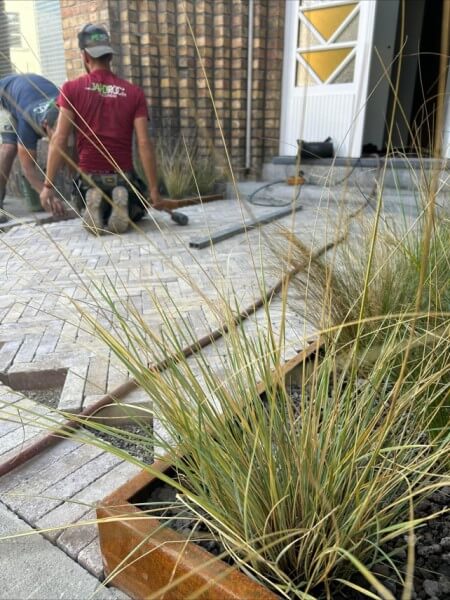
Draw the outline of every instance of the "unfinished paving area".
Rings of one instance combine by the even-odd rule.
[[[112,283],[123,306],[133,305],[147,325],[159,331],[163,327],[161,315],[152,301],[152,293],[162,298],[168,294],[182,315],[188,317],[197,338],[218,327],[219,321],[211,307],[220,305],[221,295],[234,293],[243,309],[261,295],[259,265],[264,263],[267,289],[277,280],[277,243],[280,225],[294,229],[304,243],[316,249],[339,238],[345,229],[345,217],[363,207],[365,200],[358,190],[347,191],[344,199],[339,189],[323,196],[319,188],[305,186],[301,195],[302,210],[260,231],[254,230],[203,250],[188,250],[189,240],[218,230],[251,217],[245,205],[229,200],[184,209],[190,220],[189,227],[181,228],[172,223],[166,215],[155,214],[156,223],[149,219],[143,222],[141,232],[133,231],[122,236],[93,237],[82,228],[78,220],[35,226],[23,225],[15,227],[0,236],[0,258],[3,268],[0,274],[0,374],[4,383],[0,391],[0,461],[20,450],[24,442],[40,434],[38,419],[50,413],[48,409],[26,398],[26,392],[17,393],[11,388],[26,380],[29,387],[42,385],[42,378],[64,377],[60,409],[77,412],[108,390],[112,390],[128,378],[128,374],[83,325],[76,303],[102,319],[102,302],[93,286]],[[68,560],[98,581],[103,575],[94,517],[95,504],[136,473],[137,467],[123,462],[100,447],[77,440],[64,440],[0,479],[0,505],[9,522],[7,534],[25,531],[30,527],[43,530],[34,538]],[[298,315],[288,315],[285,358],[292,356],[314,332]],[[220,369],[224,343],[220,341],[203,351],[212,369]],[[0,598],[27,597],[32,593],[10,582],[14,587],[3,586]],[[281,307],[275,298],[270,309],[275,323],[281,319]],[[254,217],[269,213],[275,208],[250,206]],[[244,324],[250,330],[256,327],[257,315]],[[35,576],[47,578],[43,566]],[[69,595],[53,597],[89,597]],[[160,425],[155,414],[155,428]]]
[[[132,231],[123,236],[93,237],[82,228],[79,220],[43,225],[25,225],[15,227],[0,236],[0,260],[3,267],[0,276],[0,379],[15,390],[26,379],[28,388],[41,385],[42,378],[48,381],[50,376],[65,379],[59,408],[72,412],[79,412],[90,398],[115,388],[127,378],[127,374],[84,326],[75,304],[99,317],[102,304],[93,286],[114,286],[117,302],[135,307],[150,327],[160,328],[161,316],[152,302],[152,293],[161,298],[167,293],[183,317],[189,316],[192,328],[199,337],[217,326],[217,315],[213,315],[203,295],[213,302],[233,286],[240,305],[245,308],[259,296],[260,241],[265,262],[276,261],[269,246],[278,244],[275,233],[280,223],[291,228],[293,217],[288,217],[264,228],[265,239],[255,230],[202,250],[188,250],[189,240],[249,218],[248,207],[256,217],[273,212],[275,208],[241,205],[234,199],[184,209],[190,220],[189,226],[183,228],[172,223],[166,214],[154,213],[155,222],[149,219],[142,222],[141,231]],[[295,227],[306,244],[318,246],[337,234],[339,207],[335,205],[326,212],[326,198],[320,209],[316,190],[303,190],[302,210],[295,215]],[[184,278],[188,276],[201,291],[200,296]],[[267,286],[277,277],[268,273]]]

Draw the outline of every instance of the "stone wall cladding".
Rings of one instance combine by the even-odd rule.
[[[222,134],[225,139],[237,175],[244,175],[245,161],[249,4],[246,0],[108,0],[61,0],[65,51],[69,79],[81,75],[83,69],[77,44],[77,33],[85,22],[101,22],[110,29],[113,44],[118,54],[114,60],[114,69],[120,75],[143,87],[150,107],[152,133],[156,135],[175,138],[182,133],[188,137],[196,134],[200,147],[216,149],[218,154],[224,157]],[[281,100],[284,31],[284,0],[254,0],[254,21],[252,103],[251,175],[258,175],[263,164],[278,154]]]

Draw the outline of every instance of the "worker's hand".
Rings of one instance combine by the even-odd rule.
[[[150,189],[150,196],[149,200],[152,207],[158,209],[158,207],[161,203],[162,201],[160,196],[158,187],[154,187]]]
[[[65,213],[65,208],[63,203],[59,199],[55,197],[53,190],[44,186],[40,194],[40,201],[42,206],[46,212],[50,212],[54,216],[63,216]]]
[[[153,208],[157,210],[166,211],[170,211],[173,207],[170,201],[161,199],[158,188],[152,188],[151,193],[150,203]]]

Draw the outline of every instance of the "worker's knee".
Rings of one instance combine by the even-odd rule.
[[[6,185],[12,166],[15,157],[17,153],[17,146],[10,144],[0,144],[0,183],[2,187]]]
[[[17,154],[17,144],[3,143],[0,146],[0,161],[5,162],[11,162],[13,161]]]

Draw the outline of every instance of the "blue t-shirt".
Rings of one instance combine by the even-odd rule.
[[[18,143],[31,150],[35,150],[38,140],[42,137],[41,128],[41,116],[50,101],[57,97],[59,92],[57,87],[47,79],[37,74],[14,74],[0,79],[0,102],[2,107],[11,113],[16,121]]]

